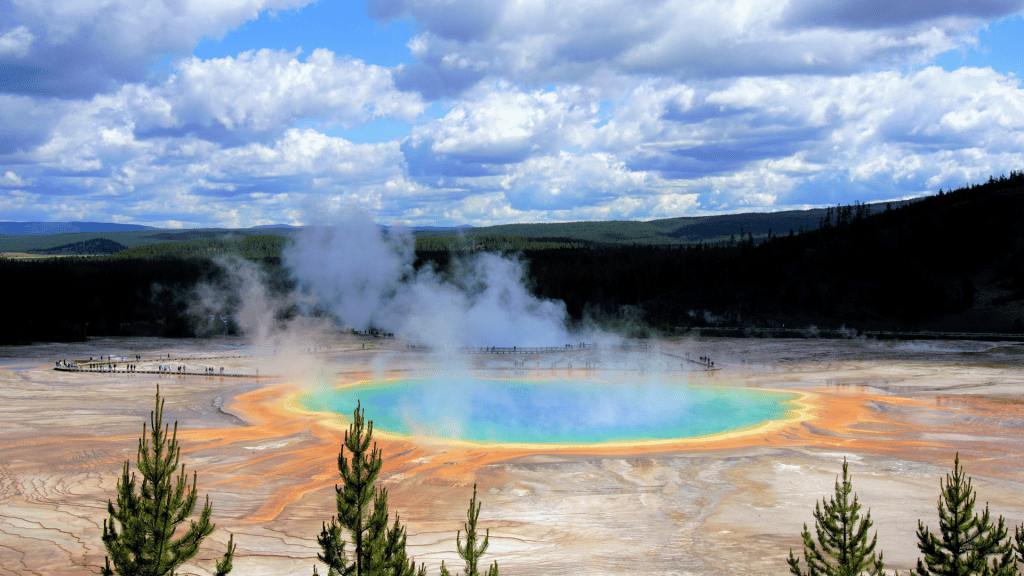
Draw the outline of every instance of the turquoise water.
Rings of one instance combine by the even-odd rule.
[[[359,400],[375,429],[404,434],[413,434],[478,442],[584,444],[607,442],[654,440],[694,437],[748,428],[766,421],[785,417],[787,411],[796,408],[797,394],[769,391],[697,386],[657,382],[602,382],[565,380],[530,382],[463,377],[458,379],[411,379],[371,382],[347,388],[303,395],[299,402],[308,410],[333,412],[350,417]]]

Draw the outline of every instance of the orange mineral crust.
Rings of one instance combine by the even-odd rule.
[[[664,357],[665,380],[799,393],[799,406],[783,419],[740,431],[689,439],[583,445],[502,445],[405,436],[374,430],[385,461],[379,483],[389,491],[390,508],[408,528],[410,554],[435,574],[441,561],[458,566],[454,541],[475,483],[479,491],[481,527],[491,530],[490,560],[498,560],[503,572],[541,574],[723,573],[786,574],[789,549],[801,546],[799,534],[817,500],[830,494],[845,457],[861,504],[871,509],[888,568],[907,569],[915,563],[917,519],[933,525],[939,484],[957,451],[983,502],[1014,526],[1024,521],[1024,426],[1023,381],[1016,344],[946,343],[942,350],[855,341],[708,340],[662,341],[645,361],[651,367]],[[217,529],[184,574],[207,574],[231,532],[238,546],[234,569],[241,574],[310,574],[317,557],[316,535],[333,514],[338,454],[349,416],[304,411],[295,398],[322,386],[348,386],[366,380],[438,373],[429,359],[397,350],[368,350],[344,341],[318,356],[263,359],[257,354],[221,352],[226,372],[264,375],[258,379],[53,371],[51,358],[92,356],[86,345],[62,345],[0,359],[0,574],[93,574],[103,562],[102,524],[124,460],[132,460],[158,384],[166,401],[165,420],[176,421],[187,473],[198,472],[199,492],[210,497]],[[511,361],[482,357],[463,362],[475,373],[498,377],[559,378],[567,371],[535,370],[517,376]],[[163,357],[196,358],[207,352],[198,342],[156,340],[133,343]],[[721,369],[709,372],[676,360],[709,354]],[[103,345],[131,346],[120,339]]]

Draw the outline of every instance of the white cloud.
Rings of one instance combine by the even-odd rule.
[[[187,157],[207,153],[220,142],[238,146],[258,136],[275,138],[302,120],[327,128],[336,125],[351,126],[383,116],[411,120],[424,109],[420,97],[395,90],[388,70],[349,59],[338,59],[329,51],[317,50],[303,63],[292,54],[265,50],[240,57],[203,61],[191,59],[182,63],[180,70],[161,85],[127,84],[114,93],[97,95],[86,101],[46,100],[0,94],[0,135],[4,136],[0,154],[24,150],[27,157],[43,165],[78,172],[102,169],[105,156],[118,163],[129,157],[174,155]]]
[[[317,124],[355,124],[382,115],[410,120],[422,112],[423,100],[395,89],[388,70],[320,51],[303,62],[290,53],[263,51],[215,61],[186,60],[162,85],[126,84],[116,91],[79,101],[0,95],[0,130],[18,143],[0,151],[0,189],[22,191],[17,199],[5,190],[5,206],[40,219],[123,216],[140,223],[227,226],[304,221],[315,206],[363,205],[384,222],[476,224],[621,218],[650,218],[742,210],[766,210],[900,197],[981,180],[1024,164],[1024,94],[1017,78],[978,68],[867,72],[846,76],[787,75],[680,81],[654,77],[637,83],[615,100],[601,102],[601,91],[577,86],[524,91],[509,83],[471,90],[443,116],[414,127],[408,139],[363,145],[325,134]]]
[[[228,170],[258,178],[291,177],[333,177],[348,183],[381,183],[401,174],[400,167],[401,156],[397,142],[373,144],[355,144],[341,138],[327,136],[312,129],[288,129],[282,137],[271,145],[251,144],[241,147],[219,150],[211,159],[216,165],[224,167],[217,172]]]
[[[23,190],[10,190],[0,189],[0,213],[7,214],[24,214],[23,219],[27,221],[45,221],[51,212],[48,207],[44,208],[39,204],[39,195],[26,192]]]
[[[218,123],[228,130],[245,128],[259,132],[286,128],[299,119],[308,118],[330,125],[337,123],[349,127],[377,117],[396,117],[410,122],[425,109],[418,95],[396,91],[389,69],[346,58],[338,58],[329,50],[316,48],[304,62],[298,61],[297,54],[264,49],[231,57],[207,60],[191,58],[179,64],[177,73],[164,90],[167,99],[174,102],[180,122]]]
[[[433,154],[459,161],[488,164],[502,164],[522,161],[534,155],[555,153],[561,145],[582,145],[589,139],[590,125],[595,119],[596,107],[586,104],[581,106],[576,102],[579,90],[519,92],[504,86],[495,91],[487,92],[477,100],[463,102],[439,120],[416,128],[412,133],[411,146],[427,146]]]
[[[373,0],[371,12],[384,19],[412,16],[423,31],[409,44],[417,63],[399,69],[399,86],[418,89],[429,97],[457,95],[485,78],[503,78],[531,86],[553,83],[623,88],[638,77],[661,76],[684,81],[750,75],[822,74],[827,75],[857,73],[871,68],[923,63],[937,54],[973,41],[972,33],[986,20],[1012,15],[1024,6],[1020,0],[975,3],[951,2],[903,2],[896,9],[891,2],[876,0],[839,3],[763,0],[598,0],[506,2],[484,2],[421,0]]]
[[[23,57],[28,54],[29,49],[35,37],[26,26],[22,25],[7,31],[0,36],[0,57],[11,56],[18,58]]]
[[[265,143],[256,142],[230,147],[186,133],[174,132],[159,136],[137,137],[138,117],[152,123],[156,117],[176,123],[176,108],[152,89],[130,84],[113,95],[98,95],[88,101],[64,102],[64,112],[42,144],[18,154],[27,167],[3,176],[2,185],[28,183],[32,191],[41,192],[39,205],[54,214],[79,211],[82,217],[95,213],[101,221],[110,218],[103,215],[115,211],[130,214],[136,222],[168,224],[173,220],[184,225],[243,225],[283,221],[294,222],[318,198],[343,198],[377,208],[390,189],[402,189],[402,159],[398,142],[360,145],[307,128],[291,128]]]
[[[7,172],[0,177],[0,188],[20,188],[25,186],[29,183],[13,171],[8,170]]]
[[[647,80],[640,83],[625,97],[609,122],[599,129],[596,137],[600,147],[610,150],[625,151],[654,142],[663,143],[673,143],[678,146],[695,145],[703,141],[678,129],[679,125],[672,121],[693,109],[696,93],[695,89],[688,85],[665,80]]]
[[[936,182],[961,185],[969,174],[975,181],[1006,171],[1024,161],[1024,94],[1017,80],[986,69],[965,68],[952,72],[933,67],[914,72],[873,72],[844,77],[797,76],[752,77],[681,84],[662,79],[642,82],[615,105],[606,124],[596,128],[597,116],[581,105],[573,123],[577,153],[566,149],[569,140],[546,139],[547,127],[558,99],[553,91],[538,99],[514,92],[492,93],[478,101],[466,102],[442,119],[418,129],[403,150],[412,168],[422,168],[421,183],[442,190],[461,190],[465,205],[446,214],[473,215],[490,222],[520,218],[647,217],[739,210],[769,210],[854,200],[871,201],[934,191]]]
[[[511,206],[519,210],[558,210],[575,209],[605,205],[622,196],[640,193],[645,194],[652,190],[648,173],[628,170],[622,161],[607,153],[593,153],[578,155],[563,151],[556,155],[535,157],[516,166],[499,181]]]
[[[62,101],[49,99],[36,99],[25,96],[4,94],[0,93],[0,155],[14,155],[30,149],[46,140],[54,126],[70,110],[70,105]]]
[[[0,91],[67,97],[85,97],[110,88],[112,82],[141,81],[149,68],[166,56],[188,54],[202,38],[217,37],[268,10],[286,10],[304,6],[309,0],[234,0],[211,2],[198,1],[170,2],[158,0],[8,0],[0,3],[0,10],[5,13],[0,22],[11,22],[18,25],[0,39],[0,58],[5,57],[3,47],[9,35],[14,34],[9,41],[15,48],[12,54],[24,60],[24,69],[18,68],[9,80],[0,80]]]

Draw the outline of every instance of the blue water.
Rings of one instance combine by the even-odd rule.
[[[299,401],[306,409],[333,412],[350,417],[359,400],[376,430],[480,442],[583,444],[620,441],[638,441],[695,437],[748,428],[766,421],[783,418],[789,410],[796,408],[797,394],[769,391],[699,386],[659,382],[605,382],[564,380],[531,382],[508,380],[461,378],[457,379],[408,379],[365,383],[356,386],[304,395]]]

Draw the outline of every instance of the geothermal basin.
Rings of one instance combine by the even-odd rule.
[[[413,378],[358,382],[339,388],[303,394],[297,402],[305,409],[347,415],[360,402],[367,418],[375,422],[375,430],[397,435],[507,445],[581,445],[605,443],[633,443],[703,437],[752,429],[770,421],[799,417],[798,394],[784,391],[687,384],[679,378],[604,372],[579,379],[500,379],[464,374],[441,378]]]
[[[406,352],[404,345],[346,335],[304,346],[303,354],[265,354],[240,340],[101,339],[83,343],[0,348],[0,575],[95,574],[103,564],[102,525],[125,460],[135,461],[139,436],[152,408],[156,385],[166,400],[165,420],[177,422],[186,473],[197,472],[200,497],[209,496],[217,528],[181,574],[209,574],[231,533],[238,546],[233,574],[310,575],[318,550],[316,536],[333,514],[338,452],[355,403],[352,398],[327,412],[302,407],[303,394],[351,389],[375,422],[374,439],[385,458],[379,484],[388,489],[390,508],[407,528],[409,553],[436,575],[441,561],[460,569],[454,542],[475,484],[480,494],[479,529],[491,531],[485,562],[498,560],[502,574],[584,574],[785,575],[790,548],[800,551],[802,525],[812,524],[815,503],[830,495],[845,458],[861,505],[871,511],[888,570],[908,571],[919,557],[915,534],[918,518],[935,530],[939,482],[950,470],[956,452],[982,502],[1012,525],[1024,523],[1024,345],[1012,342],[880,342],[865,340],[682,339],[653,342],[650,351],[625,358],[548,355],[526,362],[484,354],[462,358],[463,369],[446,373],[427,355]],[[799,409],[783,399],[783,417],[714,434],[670,439],[556,444],[453,440],[434,430],[396,434],[358,386],[375,383],[455,378],[459,373],[486,381],[545,387],[558,382],[588,384],[577,392],[580,408],[640,405],[675,387],[798,395]],[[54,360],[138,354],[151,364],[222,365],[228,373],[265,375],[260,379],[54,371]],[[464,409],[452,410],[451,438],[467,430]],[[719,370],[688,369],[697,356],[711,356]],[[446,400],[458,407],[466,396],[451,393]],[[647,377],[651,389],[629,389]]]

